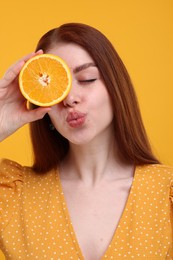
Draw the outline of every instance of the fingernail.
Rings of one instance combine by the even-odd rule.
[[[35,53],[43,53],[43,51],[44,50],[40,49]]]

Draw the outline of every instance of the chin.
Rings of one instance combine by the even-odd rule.
[[[70,144],[75,145],[83,146],[84,145],[90,144],[93,140],[93,138],[89,137],[79,137],[81,138],[77,137],[79,138],[74,138],[68,139]]]
[[[86,145],[90,143],[88,140],[72,140],[68,142],[71,143],[69,144],[80,146]]]

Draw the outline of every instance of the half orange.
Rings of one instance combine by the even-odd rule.
[[[25,63],[20,72],[19,77],[19,85],[21,92],[26,99],[32,103],[39,106],[51,106],[56,104],[62,101],[68,94],[71,88],[71,83],[72,79],[70,70],[64,60],[57,56],[50,54],[42,54],[35,56],[30,59]]]

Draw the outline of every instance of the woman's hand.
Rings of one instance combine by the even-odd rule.
[[[32,53],[24,57],[15,64],[13,65],[7,70],[2,79],[0,79],[0,141],[1,141],[13,133],[19,128],[23,126],[24,124],[43,118],[44,116],[51,108],[49,107],[46,108],[40,107],[33,110],[28,110],[26,105],[27,103],[26,99],[22,95],[19,89],[18,78],[19,73],[25,62],[32,57],[39,54],[43,53],[41,50],[36,53]]]

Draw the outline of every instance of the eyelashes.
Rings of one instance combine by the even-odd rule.
[[[94,78],[93,79],[81,80],[79,80],[79,83],[82,84],[88,84],[92,83],[98,79]]]

